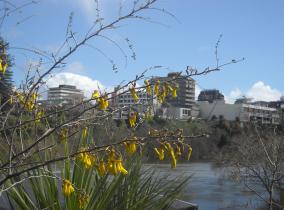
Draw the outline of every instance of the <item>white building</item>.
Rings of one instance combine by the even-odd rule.
[[[48,92],[48,96],[47,101],[49,105],[73,105],[79,103],[83,100],[84,96],[82,91],[78,89],[76,89],[76,86],[66,85],[59,85],[59,87],[49,88]]]
[[[257,122],[263,124],[279,124],[280,122],[280,115],[277,109],[273,108],[259,106],[248,104],[241,104],[243,103],[235,104],[225,104],[224,102],[216,101],[212,102],[214,103],[209,103],[206,101],[200,101],[198,103],[200,110],[200,114],[201,118],[209,120],[214,116],[216,117],[223,116],[226,120],[230,121],[234,121],[238,118],[241,122]]]

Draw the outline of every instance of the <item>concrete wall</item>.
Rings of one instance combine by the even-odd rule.
[[[240,117],[242,108],[242,104],[225,104],[224,102],[220,101],[216,101],[212,103],[208,103],[207,101],[199,101],[198,103],[197,101],[200,111],[200,117],[204,119],[210,120],[214,115],[218,118],[221,114],[226,120],[232,121],[236,119],[236,117]]]

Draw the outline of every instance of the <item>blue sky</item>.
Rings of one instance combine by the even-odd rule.
[[[178,21],[166,15],[152,11],[144,12],[144,16],[150,17],[155,21],[162,23],[167,26],[148,23],[138,20],[125,21],[118,30],[108,32],[104,34],[119,43],[129,57],[126,67],[123,54],[111,43],[102,39],[97,39],[90,42],[93,46],[97,47],[114,60],[118,67],[118,73],[113,73],[111,65],[106,58],[96,51],[87,47],[83,48],[68,59],[66,68],[57,72],[68,72],[88,77],[90,83],[96,84],[95,80],[99,81],[106,87],[114,86],[124,80],[130,80],[145,69],[159,64],[169,69],[149,72],[149,75],[164,75],[171,71],[182,71],[188,66],[204,69],[208,66],[213,67],[215,63],[214,47],[219,35],[223,35],[219,49],[220,62],[226,62],[232,59],[247,58],[244,62],[225,67],[222,71],[195,78],[200,89],[218,88],[229,98],[233,99],[242,95],[253,97],[258,100],[274,100],[284,93],[283,78],[284,65],[283,61],[284,51],[284,0],[260,0],[256,1],[238,0],[162,0],[157,3],[156,7],[164,8],[174,14]],[[13,13],[4,23],[1,29],[1,33],[13,47],[34,47],[44,50],[55,51],[64,39],[70,12],[74,12],[73,23],[73,29],[79,41],[91,25],[95,17],[95,6],[92,0],[42,0],[40,3],[27,7],[20,13]],[[14,80],[19,84],[27,67],[27,63],[37,61],[36,57],[19,50],[10,51],[15,56]],[[101,14],[107,23],[117,17],[119,0],[100,0]],[[131,53],[124,40],[127,36],[134,47],[137,57],[136,61],[131,59]],[[61,75],[60,80],[69,81],[73,78],[75,83],[82,81],[75,76],[66,78]],[[125,0],[124,14],[133,0]],[[23,4],[23,0],[13,0],[13,4]],[[77,86],[84,88],[84,83]],[[87,88],[93,88],[90,84]]]

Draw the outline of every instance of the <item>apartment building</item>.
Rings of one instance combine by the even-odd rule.
[[[281,118],[279,111],[275,108],[265,107],[256,105],[240,103],[231,104],[227,104],[221,101],[214,101],[212,104],[207,101],[198,101],[198,105],[200,110],[200,114],[201,118],[209,120],[213,118],[213,116],[217,117],[222,116],[229,121],[233,121],[238,118],[241,122],[253,122],[263,124],[280,124]]]
[[[57,87],[51,88],[50,87],[48,91],[47,104],[50,105],[73,105],[81,102],[84,98],[83,92],[80,90],[75,87],[77,86],[65,85],[60,85]]]

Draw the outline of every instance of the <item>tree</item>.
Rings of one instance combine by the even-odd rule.
[[[29,57],[30,53],[39,56],[40,64],[34,69],[30,69],[22,86],[16,89],[10,94],[12,103],[10,109],[1,116],[4,120],[0,129],[0,155],[0,194],[7,192],[13,202],[21,209],[35,209],[60,208],[60,202],[58,196],[60,192],[58,186],[62,183],[61,193],[64,197],[64,206],[68,209],[88,208],[93,209],[103,209],[110,204],[109,198],[114,192],[119,183],[111,180],[126,180],[122,177],[131,173],[125,165],[134,154],[143,153],[144,145],[150,145],[154,154],[161,160],[166,157],[174,169],[181,155],[185,155],[190,158],[192,148],[188,140],[197,136],[184,136],[182,129],[166,129],[156,130],[150,128],[145,136],[139,135],[138,128],[145,121],[139,115],[146,117],[146,113],[138,113],[134,107],[138,105],[151,106],[140,102],[137,92],[141,91],[146,92],[154,98],[165,99],[174,88],[174,81],[180,78],[183,74],[187,77],[202,75],[219,70],[224,66],[237,62],[236,60],[212,67],[199,70],[194,69],[190,70],[186,68],[179,71],[176,77],[165,82],[157,81],[149,82],[146,74],[149,70],[162,68],[159,66],[154,66],[144,71],[131,80],[122,83],[116,91],[122,94],[128,91],[136,103],[130,107],[119,107],[111,109],[108,103],[116,92],[103,90],[94,90],[92,96],[70,107],[45,107],[37,102],[40,88],[44,85],[46,80],[55,70],[60,69],[65,65],[69,57],[86,46],[96,50],[106,55],[103,51],[91,45],[90,40],[105,40],[110,42],[124,53],[121,46],[104,33],[115,30],[124,22],[137,19],[149,22],[149,18],[144,17],[144,12],[151,10],[171,15],[172,14],[155,6],[157,0],[133,1],[133,5],[120,10],[118,17],[107,23],[100,14],[98,0],[95,0],[97,14],[92,26],[86,31],[85,35],[78,38],[72,28],[73,15],[70,16],[65,39],[56,54],[34,49],[21,48]],[[109,124],[116,113],[129,110],[130,112],[127,117],[129,128],[121,137],[116,135],[115,129]],[[135,206],[127,206],[130,210],[142,203],[150,197],[137,197],[132,193],[132,199],[124,199],[127,201],[135,201]],[[104,130],[99,145],[96,140],[95,126],[101,126]],[[36,202],[24,187],[23,183],[29,183],[36,198]],[[135,54],[128,38],[124,38],[132,54],[129,56],[135,59]],[[54,170],[58,163],[63,168],[59,176]],[[113,70],[117,70],[114,61],[110,59]],[[126,193],[128,188],[127,181],[124,187]],[[145,85],[138,87],[137,83],[143,84],[143,79]],[[38,67],[42,67],[43,71],[38,71]],[[98,203],[90,202],[99,199]],[[164,209],[164,205],[156,209]],[[107,142],[108,138],[114,141]],[[103,193],[102,197],[96,196]],[[8,102],[7,98],[3,103]]]
[[[1,36],[0,39],[0,57],[3,67],[5,66],[3,65],[7,65],[5,72],[3,71],[0,72],[0,88],[1,100],[1,104],[2,104],[7,101],[10,97],[12,92],[13,83],[12,76],[12,71],[11,69],[13,65],[13,61],[12,57],[8,54],[7,55],[7,51],[9,48],[9,44],[6,42],[4,40]],[[6,104],[5,107],[7,109],[8,104]]]
[[[226,159],[232,168],[233,177],[242,182],[248,189],[256,194],[265,204],[269,210],[276,209],[280,207],[277,190],[279,190],[279,185],[284,179],[284,144],[283,133],[278,133],[270,129],[265,129],[261,132],[255,127],[255,133],[248,135],[244,134],[234,139],[232,149],[233,152]],[[265,191],[265,194],[261,193]]]

